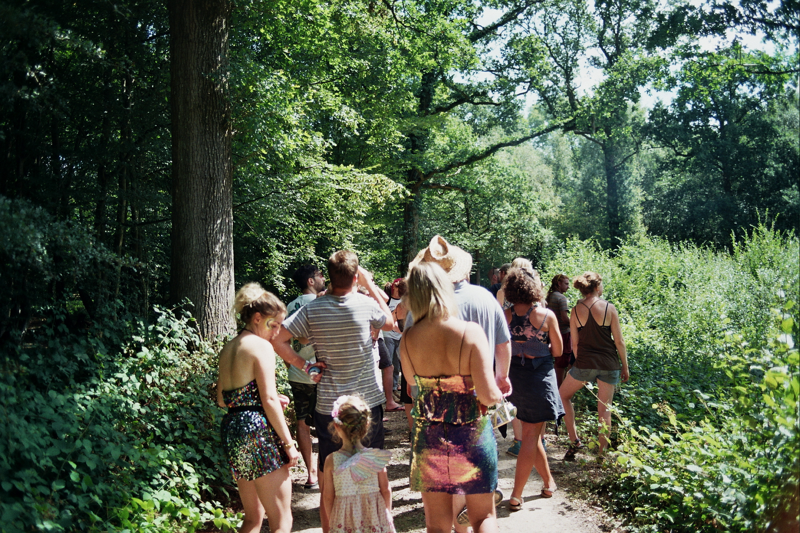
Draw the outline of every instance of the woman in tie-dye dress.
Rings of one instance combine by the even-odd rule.
[[[501,401],[502,395],[495,382],[492,366],[493,359],[484,333],[478,324],[459,320],[453,285],[442,268],[433,263],[421,262],[408,271],[408,290],[404,301],[415,319],[413,326],[405,332],[401,341],[401,360],[403,372],[409,382],[416,383],[419,392],[413,407],[414,427],[412,444],[411,489],[422,492],[428,531],[451,531],[453,514],[441,510],[451,510],[453,494],[466,494],[468,514],[475,533],[497,532],[494,497],[497,481],[497,451],[491,423],[485,414],[486,408]]]

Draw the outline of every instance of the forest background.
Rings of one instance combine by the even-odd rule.
[[[0,387],[0,530],[171,530],[235,524],[236,517],[222,512],[233,488],[221,465],[217,428],[221,413],[211,398],[218,337],[232,332],[229,303],[236,286],[255,280],[287,301],[297,292],[287,277],[301,263],[323,264],[333,249],[352,248],[381,282],[403,275],[409,259],[437,233],[470,252],[475,262],[473,282],[486,284],[485,271],[520,255],[532,259],[544,276],[595,269],[606,278],[606,296],[619,307],[631,353],[632,382],[620,391],[614,438],[618,457],[596,488],[633,531],[781,531],[798,521],[798,326],[800,126],[798,95],[800,4],[796,1],[691,2],[546,0],[440,1],[88,1],[0,1],[0,342],[3,348]],[[591,395],[578,401],[590,424]]]

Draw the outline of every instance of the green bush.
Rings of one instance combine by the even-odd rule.
[[[797,458],[798,420],[798,355],[793,343],[797,337],[800,246],[794,234],[784,234],[762,224],[734,246],[731,254],[691,245],[673,245],[658,239],[642,238],[621,247],[613,255],[589,242],[569,242],[564,253],[547,264],[545,279],[561,271],[572,277],[593,269],[604,277],[605,297],[618,307],[627,348],[632,379],[617,392],[614,408],[619,462],[601,486],[616,510],[628,516],[630,526],[650,531],[769,531],[788,516],[797,521],[797,489],[800,470]],[[586,394],[575,397],[580,410],[594,410],[594,399]]]
[[[22,345],[4,345],[0,386],[0,409],[4,438],[0,439],[0,514],[3,531],[42,530],[73,531],[81,530],[192,531],[207,520],[232,528],[231,519],[223,515],[213,498],[224,494],[231,482],[221,454],[218,429],[223,410],[216,406],[211,388],[216,375],[216,348],[198,337],[192,318],[158,308],[155,322],[149,325],[132,315],[96,321],[79,333],[65,327],[66,315],[51,310],[41,326],[27,334]]]

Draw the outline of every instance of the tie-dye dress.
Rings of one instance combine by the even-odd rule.
[[[490,419],[483,414],[475,392],[471,376],[453,375],[436,377],[414,376],[419,392],[413,407],[414,431],[412,442],[413,457],[411,466],[410,485],[412,490],[423,492],[443,492],[451,494],[478,494],[494,492],[497,486],[497,445]]]

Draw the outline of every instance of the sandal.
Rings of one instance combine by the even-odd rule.
[[[518,497],[511,496],[509,499],[509,511],[512,512],[520,511],[522,508],[523,500],[520,498],[516,498]]]
[[[555,486],[551,488],[547,487],[543,487],[541,493],[540,492],[540,497],[545,498],[550,498],[552,497],[554,492],[557,490],[557,486]]]

